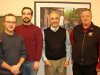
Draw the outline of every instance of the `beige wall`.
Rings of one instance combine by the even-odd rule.
[[[21,12],[21,10],[24,6],[28,6],[32,8],[34,11],[34,1],[41,1],[39,0],[1,0],[0,5],[0,15],[3,15],[9,12],[11,12],[15,14],[16,15],[21,15],[20,10]],[[92,20],[94,23],[95,24],[99,26],[100,26],[99,16],[100,12],[100,8],[99,10],[100,4],[100,0],[40,0],[43,1],[63,1],[76,2],[91,2],[91,8],[93,15],[93,19]],[[32,21],[34,22],[34,17]]]

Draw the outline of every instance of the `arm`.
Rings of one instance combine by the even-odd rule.
[[[45,52],[45,41],[44,32],[42,32],[43,34],[43,47],[42,56],[43,62],[44,60],[45,65],[51,66],[50,62],[49,61],[46,57]]]
[[[21,57],[20,60],[17,65],[19,66],[19,69],[25,60],[25,58],[23,57]]]
[[[19,66],[19,69],[24,62],[26,57],[26,50],[25,45],[23,39],[22,39],[21,43],[22,47],[21,52],[21,57],[17,65]]]
[[[11,66],[3,60],[3,51],[2,44],[2,40],[0,38],[0,67],[8,70],[12,73],[14,74],[12,71],[13,67],[12,69],[12,66]]]
[[[11,71],[11,66],[4,61],[3,61],[1,65],[1,67],[6,69],[10,71]]]
[[[10,71],[11,70],[11,66],[4,61],[3,58],[2,45],[2,40],[0,36],[0,67],[4,68]]]
[[[36,50],[35,61],[33,65],[33,69],[38,69],[39,67],[39,62],[41,58],[42,54],[43,43],[43,39],[42,32],[40,29],[37,29],[35,39],[36,37]],[[38,33],[38,34],[37,35],[37,33]]]
[[[0,46],[0,67],[1,67],[10,71],[11,71],[11,66],[5,62],[2,58],[3,55],[2,54],[1,44]]]
[[[20,73],[20,68],[23,63],[25,59],[26,58],[21,57],[17,65],[12,65],[11,70],[12,73],[16,75]]]
[[[45,41],[44,32],[42,32],[43,34],[43,46],[42,57],[43,61],[46,61],[47,59],[45,53]]]
[[[39,29],[37,29],[35,39],[36,37],[36,50],[35,61],[40,61],[42,53],[43,43],[43,38],[42,31]],[[38,33],[38,34],[37,35],[37,33]]]
[[[96,69],[97,67],[97,75],[100,75],[100,41],[99,44],[99,50],[98,61]]]
[[[64,66],[67,67],[68,66],[71,55],[71,51],[72,49],[70,41],[69,34],[67,30],[66,31],[66,53],[67,57],[66,55],[67,59]]]
[[[18,63],[16,65],[12,65],[12,69],[11,72],[15,74],[19,74],[20,72],[20,68],[23,63],[24,63],[26,56],[26,49],[22,38],[21,45],[22,49],[21,50],[21,56]]]
[[[97,66],[96,69],[97,67],[97,72],[100,72],[100,35],[99,37],[99,42],[98,53],[98,61]]]

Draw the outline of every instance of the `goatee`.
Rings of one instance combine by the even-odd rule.
[[[25,23],[28,23],[32,20],[27,20],[27,21],[23,19],[24,24]]]

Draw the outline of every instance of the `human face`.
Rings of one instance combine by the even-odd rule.
[[[24,9],[22,12],[22,18],[25,24],[26,23],[30,23],[32,18],[31,11],[30,9]]]
[[[57,13],[51,13],[50,16],[50,25],[55,28],[59,26],[59,19],[60,21],[59,16]]]
[[[91,25],[91,23],[92,15],[90,11],[83,11],[81,15],[81,20],[83,25],[87,25],[87,26]]]
[[[5,29],[6,32],[11,33],[9,32],[14,32],[14,30],[16,26],[16,18],[13,16],[6,16],[5,19],[4,23]]]

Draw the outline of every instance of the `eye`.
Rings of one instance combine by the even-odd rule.
[[[58,20],[60,18],[57,17],[54,19]]]
[[[22,15],[23,15],[27,14],[23,12]]]
[[[27,15],[31,15],[31,13],[27,13]]]
[[[53,16],[51,19],[52,20],[54,20]]]
[[[23,12],[23,15],[31,15],[31,13],[29,12],[25,13],[27,12]]]
[[[52,17],[51,20],[58,20],[60,18],[56,17]]]
[[[16,24],[16,22],[14,21],[5,21],[6,23],[10,24],[13,23],[11,24]]]

